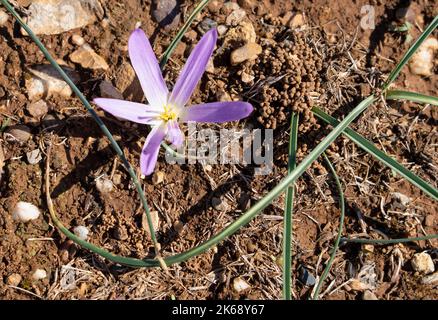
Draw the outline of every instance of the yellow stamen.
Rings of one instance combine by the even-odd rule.
[[[163,119],[161,120],[166,121],[175,120],[177,117],[176,113],[173,110],[172,112],[171,106],[167,105],[165,105],[164,108],[164,112],[159,115],[160,119]]]

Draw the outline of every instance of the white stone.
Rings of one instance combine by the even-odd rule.
[[[85,226],[76,226],[73,230],[74,234],[79,238],[82,240],[86,241],[88,239],[89,231]]]
[[[72,91],[68,84],[64,81],[55,69],[50,65],[37,65],[27,71],[29,72],[26,76],[25,84],[28,94],[30,100],[37,100],[45,97],[49,98],[55,94],[65,97],[71,97]],[[79,77],[75,71],[69,68],[63,67],[64,70],[73,82],[77,83],[79,81]]]
[[[47,272],[45,270],[41,269],[36,269],[32,276],[32,279],[38,281],[36,280],[41,280],[47,277]]]
[[[34,0],[27,10],[28,16],[24,19],[34,33],[38,34],[49,35],[62,33],[73,29],[83,27],[96,21],[97,16],[102,17],[104,12],[98,0]],[[22,30],[22,33],[26,35],[26,31]]]
[[[412,73],[423,76],[430,76],[433,74],[434,62],[434,57],[435,53],[438,49],[438,39],[430,37],[424,41],[417,51],[412,57],[410,64],[409,63],[410,70]]]
[[[81,46],[86,43],[85,42],[85,41],[83,37],[79,35],[75,34],[73,35],[72,35],[71,39],[73,44],[80,46]]]
[[[1,10],[0,11],[0,27],[5,25],[7,22],[9,18],[8,14],[5,11]]]
[[[240,9],[234,10],[231,14],[230,13],[226,19],[226,24],[229,25],[235,26],[239,24],[246,15],[246,12],[242,9],[238,8]]]
[[[40,210],[34,205],[30,203],[21,201],[16,204],[16,206],[12,213],[12,217],[15,221],[26,222],[37,219],[40,215]]]
[[[108,193],[112,191],[113,189],[113,185],[112,181],[104,177],[103,177],[96,179],[96,188],[102,193]]]
[[[239,293],[246,290],[250,288],[250,286],[246,281],[239,277],[238,277],[233,280],[233,287],[235,291]]]
[[[160,223],[158,211],[150,211],[150,215],[152,222],[152,226],[154,231],[157,231],[159,227],[159,221]],[[146,213],[143,213],[142,218],[142,227],[146,232],[146,233],[150,235],[150,230],[147,218]]]
[[[414,270],[419,272],[422,273],[427,274],[431,273],[435,271],[435,269],[433,261],[431,257],[428,253],[424,252],[420,252],[422,253],[416,253],[412,259],[411,264]]]

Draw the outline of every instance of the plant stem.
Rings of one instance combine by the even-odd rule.
[[[291,272],[292,258],[292,241],[293,219],[293,206],[295,186],[293,182],[287,189],[284,215],[283,246],[283,296],[285,300],[291,300],[292,296],[291,292],[292,286],[292,276]],[[296,166],[296,156],[298,132],[299,116],[297,113],[293,112],[291,118],[291,122],[289,146],[288,173],[289,175]]]

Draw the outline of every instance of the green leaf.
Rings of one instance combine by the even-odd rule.
[[[438,98],[433,96],[430,96],[413,92],[401,90],[388,90],[385,94],[385,98],[389,100],[407,100],[412,101],[417,103],[430,104],[437,106],[438,106]]]
[[[283,221],[284,228],[283,235],[283,296],[285,300],[291,300],[291,263],[292,247],[291,249],[292,241],[292,224],[294,193],[294,184],[292,184],[287,189],[285,202],[284,223]],[[291,122],[289,148],[288,173],[291,173],[296,166],[296,156],[298,133],[299,116],[297,113],[293,112],[291,116]]]
[[[421,237],[404,238],[390,239],[373,239],[351,238],[342,238],[341,241],[342,243],[347,242],[351,243],[370,244],[378,244],[383,245],[390,244],[403,243],[428,240],[437,239],[438,239],[438,234],[431,234],[433,235],[429,235]]]
[[[342,186],[336,171],[334,167],[329,159],[325,153],[323,153],[324,158],[331,172],[335,179],[339,194],[339,202],[341,211],[340,218],[339,227],[337,236],[335,240],[334,246],[328,262],[319,280],[313,296],[313,300],[318,300],[319,294],[322,286],[331,268],[336,255],[337,250],[338,250],[342,234],[344,222],[345,214],[345,201]]]

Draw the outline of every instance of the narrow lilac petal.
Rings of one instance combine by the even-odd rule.
[[[217,31],[214,27],[205,34],[196,46],[190,55],[177,80],[171,95],[170,101],[174,104],[181,107],[185,105],[188,101],[205,70],[208,62],[213,52],[217,39]]]
[[[153,128],[147,137],[140,158],[140,166],[142,174],[147,175],[145,176],[152,174],[156,165],[157,160],[161,142],[162,142],[166,134],[166,127],[162,125]]]
[[[182,131],[181,131],[177,121],[173,120],[174,121],[169,121],[167,124],[168,128],[167,139],[176,147],[180,147],[182,144],[184,140],[184,135]]]
[[[239,101],[231,102],[217,102],[195,105],[185,108],[185,113],[181,116],[180,120],[184,122],[192,121],[197,122],[210,122],[219,123],[223,122],[239,120],[245,118],[250,115],[253,110],[252,105],[246,102]]]
[[[149,104],[156,106],[163,106],[167,103],[168,93],[168,89],[163,78],[158,62],[150,43],[145,33],[140,29],[135,29],[132,33],[129,39],[128,46],[131,63],[138,77]]]
[[[117,117],[130,121],[143,124],[150,124],[160,113],[160,109],[156,108],[143,104],[131,102],[123,100],[103,98],[95,98],[93,101],[97,106],[109,113]]]

